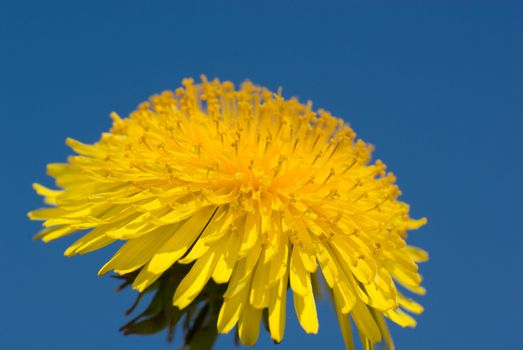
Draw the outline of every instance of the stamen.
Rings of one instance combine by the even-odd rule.
[[[325,185],[330,178],[335,175],[335,170],[332,168],[331,168],[329,173],[325,180],[324,179],[323,185]]]

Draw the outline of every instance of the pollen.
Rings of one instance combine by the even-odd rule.
[[[398,200],[400,193],[395,178],[381,161],[372,161],[372,146],[358,139],[347,123],[323,110],[313,110],[312,103],[304,104],[248,82],[237,88],[231,82],[209,81],[202,76],[200,84],[186,78],[179,89],[153,96],[125,118],[112,113],[113,127],[92,145],[67,138],[67,143],[76,154],[63,163],[48,165],[48,174],[56,180],[56,191],[35,183],[34,188],[49,206],[29,213],[30,219],[43,220],[44,229],[36,237],[46,242],[75,233],[84,234],[65,251],[66,256],[87,253],[123,240],[121,248],[99,271],[100,276],[110,271],[122,275],[135,271],[134,288],[142,293],[173,266],[181,264],[191,267],[176,288],[172,304],[182,310],[194,301],[210,281],[226,286],[216,326],[219,333],[228,333],[235,327],[242,344],[251,346],[257,342],[262,317],[266,318],[271,337],[278,343],[284,338],[288,290],[291,295],[298,320],[305,333],[317,333],[319,328],[316,307],[318,276],[322,276],[332,297],[346,346],[352,349],[351,319],[367,350],[381,342],[393,347],[385,319],[411,328],[417,323],[409,313],[419,314],[424,308],[398,291],[398,286],[416,294],[424,294],[417,263],[427,260],[427,252],[406,244],[407,231],[420,228],[427,220],[410,218],[408,205]]]

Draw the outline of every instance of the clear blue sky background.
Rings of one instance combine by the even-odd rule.
[[[174,1],[106,1],[102,2],[6,1],[0,2],[0,86],[1,212],[0,349],[167,349],[165,334],[149,337],[124,337],[116,330],[125,320],[123,312],[134,296],[131,292],[115,294],[116,280],[96,277],[97,270],[111,254],[111,249],[70,260],[61,255],[73,238],[46,245],[30,240],[40,224],[27,221],[26,212],[42,204],[30,187],[35,180],[50,184],[45,174],[45,163],[63,161],[70,152],[64,144],[67,135],[90,143],[111,126],[108,114],[113,110],[125,115],[153,93],[176,88],[183,77],[196,77],[203,73],[238,83],[247,78],[274,89],[282,85],[285,96],[309,100],[348,121],[363,139],[377,145],[376,157],[383,159],[398,177],[404,200],[411,204],[414,217],[428,216],[429,225],[411,235],[410,241],[431,251],[431,261],[421,267],[429,294],[420,299],[426,308],[415,330],[391,327],[398,349],[522,349],[523,301],[522,245],[523,173],[523,7],[521,1],[410,1],[391,6],[390,1],[327,2],[275,1],[260,5],[261,1],[195,2],[190,6]],[[320,303],[320,331],[318,336],[305,336],[290,311],[286,339],[277,349],[334,349],[343,347],[334,315],[328,303]],[[267,334],[262,334],[256,349],[273,349]],[[231,337],[219,341],[218,349],[229,349]]]

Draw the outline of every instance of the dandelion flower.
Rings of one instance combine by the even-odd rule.
[[[402,326],[415,326],[416,322],[407,312],[419,314],[423,307],[399,292],[397,284],[416,294],[424,294],[417,264],[428,259],[425,251],[406,244],[407,231],[419,228],[427,221],[409,218],[409,206],[397,199],[400,193],[393,176],[381,161],[371,162],[372,147],[360,140],[346,123],[322,110],[314,111],[311,104],[303,104],[247,82],[237,90],[231,82],[209,81],[203,76],[200,85],[187,78],[180,89],[154,96],[125,118],[112,113],[113,127],[91,146],[69,138],[66,142],[77,154],[64,163],[48,165],[48,174],[55,178],[58,191],[34,184],[35,191],[44,197],[49,207],[29,213],[30,219],[43,220],[45,229],[36,236],[46,242],[81,231],[83,235],[64,252],[66,256],[89,253],[121,240],[124,244],[99,272],[100,276],[112,270],[119,275],[132,275],[132,287],[142,293],[173,267],[186,266],[172,296],[172,305],[181,310],[194,303],[209,283],[224,286],[215,324],[219,333],[227,333],[237,326],[237,333],[243,345],[254,345],[258,339],[261,320],[265,316],[271,337],[278,343],[284,338],[288,290],[292,291],[293,306],[299,322],[306,333],[317,333],[319,328],[314,284],[320,271],[332,296],[346,348],[353,348],[351,327],[355,326],[366,350],[381,342],[393,348],[385,317]]]

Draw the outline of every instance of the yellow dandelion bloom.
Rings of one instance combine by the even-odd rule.
[[[417,263],[427,260],[427,252],[406,244],[407,230],[417,229],[427,221],[410,219],[408,205],[397,200],[400,193],[393,176],[381,161],[371,162],[372,147],[360,140],[346,123],[322,110],[314,111],[311,104],[303,104],[247,82],[237,90],[231,82],[209,81],[202,76],[202,84],[196,84],[189,79],[183,81],[184,88],[154,96],[125,118],[112,113],[113,127],[91,146],[72,139],[66,142],[77,154],[64,163],[48,165],[48,174],[56,179],[57,191],[35,183],[35,189],[50,207],[30,212],[30,219],[43,220],[45,229],[36,236],[46,242],[80,231],[89,231],[66,250],[65,255],[85,254],[121,240],[125,243],[98,273],[104,274],[112,270],[121,275],[135,272],[133,287],[142,293],[174,265],[187,264],[190,268],[177,286],[171,303],[182,310],[192,303],[210,281],[226,286],[216,324],[218,332],[227,333],[237,326],[238,337],[244,345],[253,345],[258,339],[262,314],[266,311],[270,336],[278,343],[284,336],[288,286],[292,291],[293,306],[300,324],[306,333],[317,333],[319,327],[313,286],[320,270],[331,293],[346,346],[353,348],[351,319],[367,350],[381,341],[393,347],[385,317],[402,326],[415,326],[415,320],[406,311],[417,314],[423,311],[421,306],[398,291],[397,284],[414,293],[423,294]]]

